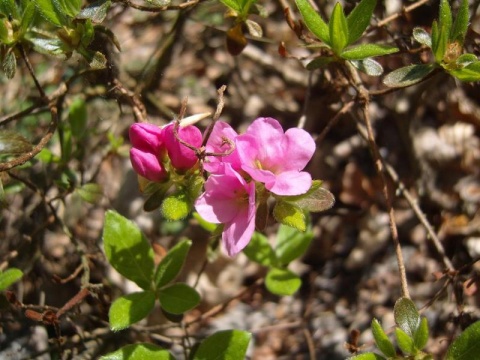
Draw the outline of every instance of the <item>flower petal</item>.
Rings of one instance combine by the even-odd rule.
[[[234,129],[227,123],[218,120],[215,124],[206,146],[206,150],[207,152],[220,154],[225,153],[231,150],[232,146],[235,147],[235,140],[238,135]],[[205,170],[211,173],[223,173],[223,167],[218,164],[226,163],[230,164],[236,170],[240,170],[240,159],[238,158],[238,154],[235,148],[231,154],[224,156],[209,156],[205,159],[204,166]],[[231,143],[225,140],[228,139]]]
[[[163,128],[165,145],[167,149],[169,157],[173,166],[179,170],[187,170],[194,166],[197,163],[198,159],[194,151],[178,141],[174,134],[174,128],[175,124],[170,124]],[[185,142],[197,148],[201,147],[202,139],[202,135],[199,129],[194,126],[178,127],[178,137]]]
[[[146,151],[157,154],[159,157],[160,150],[163,144],[163,129],[153,124],[147,123],[136,123],[131,125],[129,131],[129,135],[130,141],[133,147]]]
[[[165,179],[167,175],[165,170],[160,163],[156,155],[149,152],[145,152],[135,148],[131,148],[130,151],[130,157],[132,166],[136,173],[145,178],[151,181],[159,182]]]
[[[270,184],[266,184],[266,188],[275,194],[283,196],[289,196],[300,195],[305,193],[311,188],[312,180],[311,176],[308,172],[288,171],[280,174],[275,177],[275,182]]]
[[[288,154],[288,161],[284,161],[283,170],[295,170],[300,171],[304,169],[313,156],[316,148],[315,142],[309,133],[302,129],[292,128],[285,132],[286,139],[285,144],[285,153]]]

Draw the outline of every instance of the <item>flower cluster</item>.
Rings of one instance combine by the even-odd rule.
[[[305,194],[312,187],[312,180],[309,173],[302,171],[313,156],[315,149],[315,143],[311,136],[304,130],[293,128],[284,132],[279,122],[272,118],[258,118],[248,128],[244,134],[239,134],[225,122],[217,121],[205,147],[205,154],[214,154],[204,158],[203,167],[209,175],[204,185],[204,191],[196,200],[194,204],[196,211],[207,221],[218,224],[223,224],[222,243],[228,255],[233,256],[242,250],[249,242],[254,232],[257,208],[271,195],[278,198]],[[134,124],[130,130],[130,138],[132,143],[131,158],[134,169],[139,175],[153,182],[163,181],[169,174],[164,165],[168,158],[175,169],[186,170],[198,161],[195,152],[179,142],[178,138],[194,146],[200,146],[202,139],[200,132],[195,126],[180,128],[175,138],[173,125],[161,128],[148,124]]]

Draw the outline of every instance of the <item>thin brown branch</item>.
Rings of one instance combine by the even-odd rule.
[[[36,146],[34,146],[32,150],[12,160],[0,164],[0,172],[9,170],[13,168],[23,164],[30,160],[38,154],[46,145],[50,140],[55,132],[57,128],[58,122],[58,117],[57,110],[56,106],[50,105],[51,121],[47,130],[46,134],[44,135]]]
[[[361,103],[361,108],[364,125],[365,125],[367,134],[367,141],[372,154],[376,169],[382,183],[382,191],[385,199],[387,211],[389,218],[390,229],[392,238],[394,245],[401,284],[402,292],[402,296],[405,297],[410,298],[404,260],[398,234],[395,218],[395,212],[393,207],[384,167],[378,147],[376,143],[373,129],[368,111],[369,100],[370,100],[368,91],[363,85],[357,73],[354,68],[351,66],[345,68],[348,71],[354,86],[358,92],[358,98]]]
[[[378,23],[374,26],[378,28],[383,26],[394,20],[406,15],[406,14],[423,5],[429,2],[429,0],[420,0],[416,2],[406,7],[405,7],[400,11],[396,13],[391,15],[384,19],[378,22]]]
[[[354,104],[354,101],[351,101],[345,104],[344,104],[342,108],[336,113],[334,117],[330,119],[325,127],[320,134],[316,137],[315,141],[317,144],[322,142],[323,140],[334,125],[338,122],[341,117],[341,116],[350,111]]]

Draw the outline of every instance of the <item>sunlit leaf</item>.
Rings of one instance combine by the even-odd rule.
[[[453,26],[451,30],[450,39],[451,43],[457,41],[462,46],[468,29],[470,13],[469,15],[469,7],[468,0],[461,0],[461,4],[457,12]]]
[[[270,244],[268,240],[265,236],[258,232],[254,232],[252,238],[248,244],[243,250],[244,254],[252,261],[260,264],[266,266],[270,266],[275,265],[277,261],[275,253]]]
[[[276,239],[275,253],[280,263],[286,265],[292,261],[299,258],[306,252],[312,241],[314,236],[312,231],[302,232],[294,228],[282,224],[279,228]]]
[[[33,0],[37,7],[41,15],[48,21],[54,25],[61,27],[62,25],[66,25],[67,20],[66,15],[62,10],[61,6],[58,0]]]
[[[100,23],[104,20],[111,5],[111,0],[98,0],[88,5],[79,12],[76,17],[78,19],[90,19],[94,23]]]
[[[303,19],[305,24],[310,31],[320,40],[327,44],[330,44],[329,28],[326,22],[322,18],[315,10],[310,3],[309,0],[295,0],[295,1]]]
[[[282,201],[277,201],[274,208],[273,213],[276,220],[282,224],[288,225],[301,231],[306,231],[306,222],[305,215],[302,209],[297,206],[293,204]]]
[[[402,350],[403,353],[407,355],[414,354],[416,353],[416,350],[413,339],[401,329],[399,328],[395,328],[395,333],[397,340],[398,347]]]
[[[448,360],[464,360],[477,359],[480,352],[480,321],[477,321],[462,332],[458,338],[452,343],[448,349],[445,359]]]
[[[0,270],[0,291],[3,291],[22,278],[23,274],[23,273],[20,269],[14,268],[10,268],[2,272]]]
[[[419,65],[412,65],[400,68],[393,71],[385,76],[383,82],[386,86],[393,87],[404,87],[408,86],[413,85],[420,82],[435,69],[435,66],[431,64],[421,64]]]
[[[428,323],[427,318],[423,317],[413,337],[415,347],[420,350],[425,347],[427,343],[429,335]]]
[[[340,56],[345,59],[350,60],[359,60],[371,57],[382,56],[398,52],[399,50],[397,47],[388,45],[372,44],[364,44],[349,48],[348,48],[342,52]]]
[[[211,360],[215,359],[236,360],[244,360],[249,343],[252,335],[249,332],[237,330],[223,330],[215,333],[202,341],[200,345],[193,355],[193,360]]]
[[[423,45],[425,45],[431,48],[432,46],[432,39],[430,35],[426,30],[422,28],[417,27],[413,29],[413,36],[416,41]]]
[[[394,308],[394,315],[395,321],[398,327],[402,329],[409,337],[413,337],[418,328],[420,324],[420,316],[413,301],[405,297],[403,297],[396,301]]]
[[[284,296],[293,295],[300,287],[302,282],[300,278],[294,273],[287,269],[275,268],[271,268],[267,274],[265,280],[265,285],[268,290],[274,294]]]
[[[152,284],[154,265],[152,248],[136,224],[117,213],[109,210],[106,214],[103,235],[104,248],[107,258],[111,264],[120,274],[133,281],[143,289],[150,289]]]
[[[373,319],[371,325],[372,333],[374,337],[376,345],[381,352],[388,357],[394,357],[396,354],[395,348],[390,340],[384,331],[377,319]]]
[[[168,351],[157,346],[149,343],[139,343],[127,345],[115,351],[104,356],[100,357],[100,360],[176,360]]]
[[[349,34],[347,22],[345,17],[343,8],[341,4],[337,2],[333,10],[329,23],[329,32],[330,44],[334,53],[338,55],[342,52],[346,45],[348,45]]]
[[[87,183],[78,188],[75,190],[78,195],[85,201],[92,204],[96,204],[103,196],[103,189],[101,185],[94,183]]]
[[[461,69],[450,71],[448,72],[457,78],[462,81],[469,82],[480,81],[480,61],[476,61]]]
[[[114,331],[122,330],[139,321],[146,317],[150,313],[154,306],[155,302],[155,293],[152,291],[144,291],[129,294],[116,299],[112,304],[109,311],[109,318],[110,328]]]
[[[362,0],[350,13],[347,17],[348,30],[349,32],[348,44],[351,44],[360,38],[370,23],[376,4],[377,0]]]
[[[350,62],[354,67],[370,76],[378,76],[382,75],[383,71],[383,67],[376,61],[370,58],[364,58],[366,59],[358,60],[350,60]]]

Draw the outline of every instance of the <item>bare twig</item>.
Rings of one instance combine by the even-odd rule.
[[[323,140],[334,125],[338,122],[341,117],[341,116],[350,111],[354,104],[354,101],[351,101],[345,104],[342,107],[333,118],[331,118],[325,127],[320,134],[316,137],[315,141],[317,144],[322,142]]]
[[[46,145],[50,140],[57,129],[58,121],[57,107],[53,105],[50,105],[51,121],[48,128],[47,133],[44,135],[36,146],[34,146],[32,150],[12,160],[0,164],[0,172],[9,170],[15,167],[23,164],[30,160],[38,154]]]
[[[402,291],[402,296],[409,298],[410,297],[406,275],[405,265],[399,239],[398,232],[395,220],[395,214],[391,198],[385,173],[385,169],[381,159],[380,153],[376,144],[373,128],[371,124],[370,117],[368,111],[369,97],[368,90],[364,87],[355,70],[351,66],[347,66],[346,69],[348,71],[354,86],[358,92],[358,98],[361,103],[361,107],[362,115],[367,134],[367,141],[372,154],[377,172],[382,182],[382,191],[385,199],[387,211],[389,218],[390,228],[391,234],[394,244]]]

